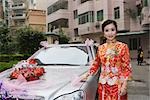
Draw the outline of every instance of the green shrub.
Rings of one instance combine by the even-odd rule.
[[[12,67],[13,67],[14,64],[17,64],[18,61],[11,61],[9,62],[0,62],[0,72],[1,72]]]
[[[23,54],[25,55],[21,54],[13,54],[11,55],[4,54],[0,55],[0,62],[5,62],[16,61],[25,60],[31,56],[28,54]]]

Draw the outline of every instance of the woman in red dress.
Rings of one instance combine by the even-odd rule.
[[[117,28],[117,24],[115,21],[111,20],[106,20],[102,25],[102,30],[104,34],[104,37],[107,39],[105,43],[99,46],[98,49],[96,57],[86,77],[90,76],[88,75],[92,75],[96,72],[100,65],[101,65],[101,72],[99,80],[98,89],[99,96],[99,100],[127,100],[127,80],[130,79],[132,70],[131,71],[130,58],[129,50],[127,44],[120,42],[116,40]]]

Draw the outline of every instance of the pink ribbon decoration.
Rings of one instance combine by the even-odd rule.
[[[42,46],[46,48],[47,48],[49,44],[48,45],[48,41],[41,41],[40,44]]]
[[[89,46],[93,45],[94,41],[91,39],[87,38],[85,42],[86,45]]]

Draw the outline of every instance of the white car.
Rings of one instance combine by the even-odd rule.
[[[22,62],[18,63],[17,65],[12,68],[0,73],[0,98],[12,98],[9,100],[95,100],[96,96],[97,90],[99,71],[93,76],[87,77],[89,78],[85,81],[81,80],[90,67],[90,65],[95,56],[93,45],[79,44],[64,44],[60,45],[49,45],[48,47],[44,47],[39,50],[26,60],[35,59],[37,63],[36,67],[40,67],[44,68],[45,72],[40,78],[40,79],[32,81],[25,81],[21,78],[22,79],[10,79],[9,77],[10,75],[13,71],[21,66],[25,67]]]

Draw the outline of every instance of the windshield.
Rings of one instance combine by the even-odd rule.
[[[87,47],[82,48],[84,47],[50,47],[52,48],[48,48],[43,50],[33,58],[40,60],[39,61],[43,64],[57,64],[68,65],[66,64],[71,65],[69,64],[74,65],[84,65],[88,64],[89,61],[87,60],[89,60],[88,55],[86,48]]]

